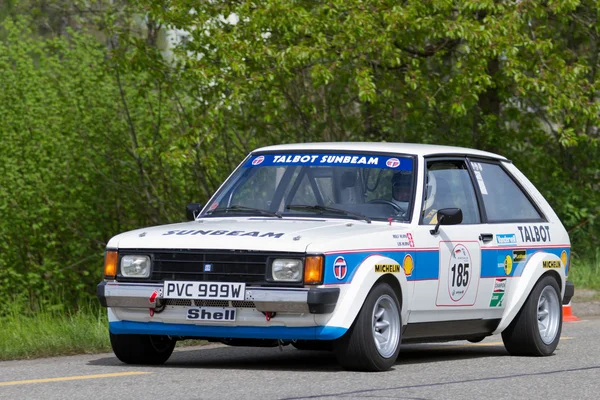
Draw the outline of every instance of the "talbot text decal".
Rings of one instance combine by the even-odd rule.
[[[323,164],[355,164],[378,165],[378,157],[353,156],[347,155],[280,155],[276,155],[274,158],[273,163],[308,163],[312,164],[316,163]]]
[[[205,235],[218,236],[222,235],[231,236],[237,236],[264,237],[281,238],[285,233],[279,233],[269,232],[263,233],[256,231],[251,231],[249,232],[236,230],[232,231],[226,230],[172,230],[162,234],[163,236],[172,235]]]
[[[274,154],[265,154],[251,157],[244,165],[244,167],[258,167],[288,165],[338,166],[357,166],[365,168],[386,168],[390,169],[412,171],[413,169],[413,162],[412,158],[402,157],[389,157],[379,155],[377,156],[366,154]]]
[[[520,233],[522,242],[551,242],[550,232],[550,228],[547,224],[546,226],[541,225],[539,226],[519,226],[517,227]]]

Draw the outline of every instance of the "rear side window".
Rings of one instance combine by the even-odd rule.
[[[470,162],[475,175],[476,181],[482,195],[484,204],[489,222],[521,221],[530,220],[539,220],[543,218],[536,208],[524,192],[500,165],[481,162]]]

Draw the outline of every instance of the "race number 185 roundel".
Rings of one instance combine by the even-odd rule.
[[[472,263],[470,254],[467,248],[462,244],[457,244],[454,248],[450,259],[448,283],[448,291],[451,299],[455,302],[461,300],[467,291],[471,280],[470,277],[472,273],[471,268]]]
[[[337,257],[334,263],[334,274],[335,278],[339,280],[343,280],[345,277],[347,273],[347,266],[346,262],[344,258],[340,256],[341,257]]]

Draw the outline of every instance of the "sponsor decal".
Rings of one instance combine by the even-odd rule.
[[[507,279],[505,278],[496,278],[494,284],[494,292],[505,292],[507,281]]]
[[[333,166],[357,166],[369,168],[387,168],[401,170],[412,171],[413,167],[413,162],[412,158],[405,157],[397,158],[387,158],[366,154],[280,154],[276,155],[266,154],[252,157],[245,163],[244,167],[291,165]]]
[[[396,243],[398,247],[413,247],[415,246],[413,236],[410,232],[405,234],[393,234],[392,237],[398,241]]]
[[[375,264],[374,268],[376,273],[396,273],[400,272],[400,265],[398,264]]]
[[[549,268],[556,269],[561,268],[561,262],[559,261],[553,260],[549,260],[547,261],[543,261],[543,268],[546,269],[551,269]]]
[[[496,234],[496,240],[498,244],[503,245],[516,245],[517,243],[517,239],[515,234]]]
[[[188,308],[186,318],[188,320],[215,321],[236,321],[236,308],[205,307],[193,308]]]
[[[212,264],[205,264],[204,267],[204,272],[212,272]]]
[[[209,210],[213,210],[217,208],[219,204],[218,202],[214,202],[209,208]]]
[[[519,231],[522,242],[533,242],[531,243],[540,242],[551,242],[550,227],[547,225],[535,225],[533,226],[519,226],[517,227]]]
[[[507,255],[504,260],[504,271],[507,276],[511,274],[513,267],[513,260],[511,256],[509,255]]]
[[[371,156],[332,155],[275,155],[273,161],[274,164],[282,163],[289,164],[334,164],[368,165],[378,165],[379,158]]]
[[[563,262],[563,265],[567,266],[568,259],[567,252],[564,250],[563,250],[560,257],[562,262]]]
[[[514,250],[512,251],[513,257],[513,261],[516,263],[522,262],[526,260],[527,256],[526,250]]]
[[[338,257],[337,257],[334,263],[334,274],[335,278],[339,280],[343,280],[345,277],[347,273],[347,265],[345,260],[344,257],[340,256]]]
[[[481,172],[476,170],[475,169],[474,174],[478,183],[478,185],[483,196],[484,195],[488,195],[488,192],[481,173]]]
[[[527,250],[513,250],[506,252],[500,251],[497,259],[498,261],[498,268],[503,270],[504,274],[508,276],[515,270],[516,264],[526,262],[527,258]]]
[[[507,281],[505,278],[500,278],[502,279],[497,278],[494,283],[494,287],[490,302],[490,307],[502,307],[503,303],[503,299],[505,292]]]
[[[407,254],[404,258],[403,263],[403,267],[406,277],[411,276],[414,269],[414,262],[413,257],[409,254]]]
[[[386,162],[386,166],[390,168],[396,168],[400,166],[400,160],[397,158],[389,158]]]
[[[463,298],[466,293],[470,283],[471,269],[470,270],[472,264],[470,254],[465,246],[461,244],[457,244],[454,248],[450,259],[448,281],[448,291],[452,301],[457,302]]]
[[[261,237],[259,238],[267,237],[278,238],[282,237],[285,233],[280,233],[270,232],[262,233],[258,231],[248,231],[250,232],[236,230],[232,231],[226,230],[171,230],[167,232],[162,234],[163,236],[174,235],[182,236],[185,235],[190,235],[194,236],[197,235],[208,236],[206,235],[215,236],[231,236],[254,237]]]

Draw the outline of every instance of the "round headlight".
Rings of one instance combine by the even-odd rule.
[[[146,278],[150,276],[151,264],[149,256],[139,255],[126,255],[122,257],[120,265],[121,275],[124,277],[129,277]]]
[[[303,277],[303,261],[299,259],[275,259],[272,263],[272,277],[274,281],[291,282],[300,282]]]

